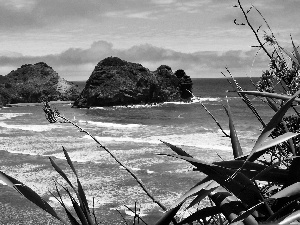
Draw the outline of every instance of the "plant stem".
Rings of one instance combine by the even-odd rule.
[[[247,24],[253,32],[256,38],[262,49],[263,49],[270,59],[274,58],[271,55],[266,49],[258,36],[257,32],[255,30],[251,24],[248,19],[247,13],[244,10],[240,2],[240,0],[238,0],[238,3],[241,10],[246,20]]]
[[[66,122],[71,124],[80,130],[80,132],[82,132],[88,135],[89,136],[103,149],[121,166],[134,178],[147,195],[148,197],[162,209],[165,211],[168,209],[158,200],[151,194],[142,182],[132,171],[132,170],[122,163],[110,150],[103,145],[91,134],[87,131],[85,130],[77,124],[63,116],[59,114],[57,116]]]

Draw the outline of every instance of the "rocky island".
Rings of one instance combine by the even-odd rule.
[[[51,101],[55,101],[59,100],[66,101],[74,101],[78,97],[79,93],[79,88],[71,82],[67,81],[59,76],[57,72],[54,71],[52,67],[43,62],[40,62],[35,64],[26,64],[17,69],[12,71],[5,76],[0,76],[0,106],[3,105],[18,103],[33,103],[40,102],[44,100]]]
[[[84,89],[74,103],[72,107],[88,108],[94,106],[106,106],[123,105],[140,104],[159,103],[169,101],[190,101],[192,96],[192,81],[190,77],[186,75],[183,70],[178,70],[173,74],[171,67],[164,65],[160,66],[156,71],[151,71],[140,64],[128,62],[116,57],[108,57],[99,62],[96,66],[90,77],[87,81]]]

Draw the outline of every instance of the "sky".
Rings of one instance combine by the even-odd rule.
[[[241,10],[233,5],[237,5],[237,0],[0,0],[0,74],[5,75],[25,64],[32,64],[43,61],[53,68],[62,77],[71,81],[88,79],[98,62],[107,57],[115,56],[127,61],[139,63],[153,71],[161,65],[169,65],[174,72],[178,69],[183,69],[191,78],[214,77],[223,77],[222,72],[226,73],[226,66],[235,77],[248,76],[260,76],[263,70],[267,70],[269,61],[265,54],[250,46],[257,45],[255,37],[248,26],[238,26],[233,23],[246,23]],[[280,44],[288,50],[292,50],[290,34],[296,44],[300,44],[300,19],[299,14],[300,0],[240,0],[246,11],[253,4],[262,14],[267,21]],[[249,20],[256,30],[261,25],[259,32],[260,37],[269,31],[262,17],[252,8],[248,14]]]

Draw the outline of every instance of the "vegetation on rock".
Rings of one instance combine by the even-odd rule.
[[[49,66],[46,63],[40,62],[33,65],[31,64],[26,64],[4,76],[0,76],[0,101],[3,105],[17,103],[32,103],[41,102],[44,100],[52,101],[55,100],[74,100],[79,95],[79,91],[77,87],[73,84],[59,77],[57,73]]]
[[[146,103],[157,103],[169,101],[187,101],[191,99],[192,83],[191,79],[182,71],[184,75],[179,77],[174,74],[169,66],[160,66],[157,70],[153,72],[139,64],[126,61],[116,57],[108,57],[99,62],[95,68],[87,82],[85,87],[78,99],[74,102],[74,107],[108,106],[119,105],[124,105]]]

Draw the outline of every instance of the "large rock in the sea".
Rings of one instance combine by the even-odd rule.
[[[59,77],[57,73],[49,66],[46,63],[40,62],[33,65],[31,64],[27,64],[23,65],[15,71],[11,71],[8,75],[4,76],[0,76],[0,101],[3,105],[17,103],[33,103],[40,102],[44,100],[52,101],[57,100],[75,100],[79,95],[79,88],[74,84]]]
[[[157,70],[153,72],[139,64],[125,61],[115,57],[109,57],[99,62],[92,73],[90,77],[87,81],[85,87],[78,98],[74,103],[73,107],[81,107],[86,108],[94,106],[104,106],[125,105],[145,103],[157,103],[169,101],[188,101],[192,96],[191,92],[192,88],[192,81],[183,71],[184,75],[177,76],[174,74],[169,66],[160,66]]]

